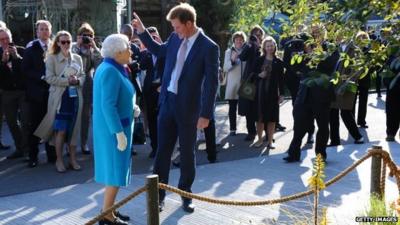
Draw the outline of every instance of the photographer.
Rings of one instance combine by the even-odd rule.
[[[7,157],[9,159],[13,159],[21,157],[27,152],[28,144],[28,134],[25,132],[29,129],[25,126],[28,124],[27,120],[27,115],[25,99],[26,93],[25,79],[21,69],[22,57],[24,49],[23,47],[15,46],[12,42],[12,36],[10,30],[7,28],[0,28],[0,53],[1,59],[0,68],[1,88],[3,91],[1,98],[2,105],[8,126],[10,129],[13,140],[14,140],[16,151]],[[18,119],[19,111],[21,120]]]
[[[78,30],[77,42],[72,45],[72,53],[78,54],[82,58],[83,66],[83,70],[86,76],[84,84],[82,89],[83,99],[83,105],[81,122],[81,129],[80,133],[81,139],[81,149],[83,154],[91,154],[87,143],[91,112],[93,95],[93,77],[94,71],[101,62],[102,59],[99,48],[96,45],[94,35],[94,31],[90,24],[84,22]]]
[[[250,77],[254,69],[254,65],[256,60],[260,55],[260,46],[264,36],[264,31],[260,26],[256,25],[256,26],[252,28],[248,42],[244,46],[242,52],[238,56],[239,60],[247,62],[246,63],[244,71],[242,78],[242,82],[247,79],[254,81],[254,77]],[[255,123],[257,116],[256,107],[256,103],[254,100],[250,100],[239,96],[239,115],[246,117],[246,125],[248,133],[244,141],[253,141],[256,134],[256,130]],[[234,54],[233,60],[235,56]]]

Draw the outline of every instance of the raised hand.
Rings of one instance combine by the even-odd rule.
[[[145,27],[142,22],[139,16],[134,12],[133,13],[133,17],[134,17],[131,22],[132,27],[137,30],[138,33],[143,33],[145,31]]]

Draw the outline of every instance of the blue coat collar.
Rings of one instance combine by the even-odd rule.
[[[116,62],[114,59],[110,58],[104,58],[104,60],[103,61],[112,65],[117,69],[118,69],[118,71],[126,77],[128,77],[128,73],[125,67]]]

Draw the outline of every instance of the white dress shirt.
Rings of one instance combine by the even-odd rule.
[[[178,94],[178,82],[181,75],[182,74],[177,74],[176,67],[176,63],[175,65],[171,75],[171,79],[168,87],[167,90],[173,93]],[[188,38],[187,49],[185,56],[185,61],[195,41],[201,32],[202,32],[200,28],[198,28],[195,34]],[[177,53],[177,58],[182,48],[182,47],[182,43]],[[182,42],[183,44],[183,41]]]

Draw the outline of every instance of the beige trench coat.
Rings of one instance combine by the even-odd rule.
[[[69,59],[63,56],[61,52],[53,56],[52,54],[47,55],[46,64],[46,73],[45,80],[50,84],[49,93],[47,113],[35,132],[34,135],[46,141],[50,141],[51,145],[55,143],[54,139],[54,133],[53,126],[55,119],[56,114],[58,111],[61,105],[62,96],[66,88],[69,86],[68,77],[64,77],[64,70],[69,64],[69,60],[71,64],[74,63],[80,66],[80,70],[77,75],[79,80],[79,84],[77,87],[78,96],[79,100],[79,105],[78,112],[69,144],[76,146],[78,141],[79,134],[81,126],[81,117],[83,102],[82,91],[82,87],[85,79],[85,75],[83,69],[81,56],[72,53]]]
[[[225,56],[224,60],[223,71],[227,74],[226,77],[226,85],[225,96],[225,100],[236,100],[239,98],[238,93],[241,81],[241,77],[245,67],[245,62],[241,62],[238,58],[238,60],[235,65],[232,65],[231,58],[232,51],[229,47],[225,52]]]

